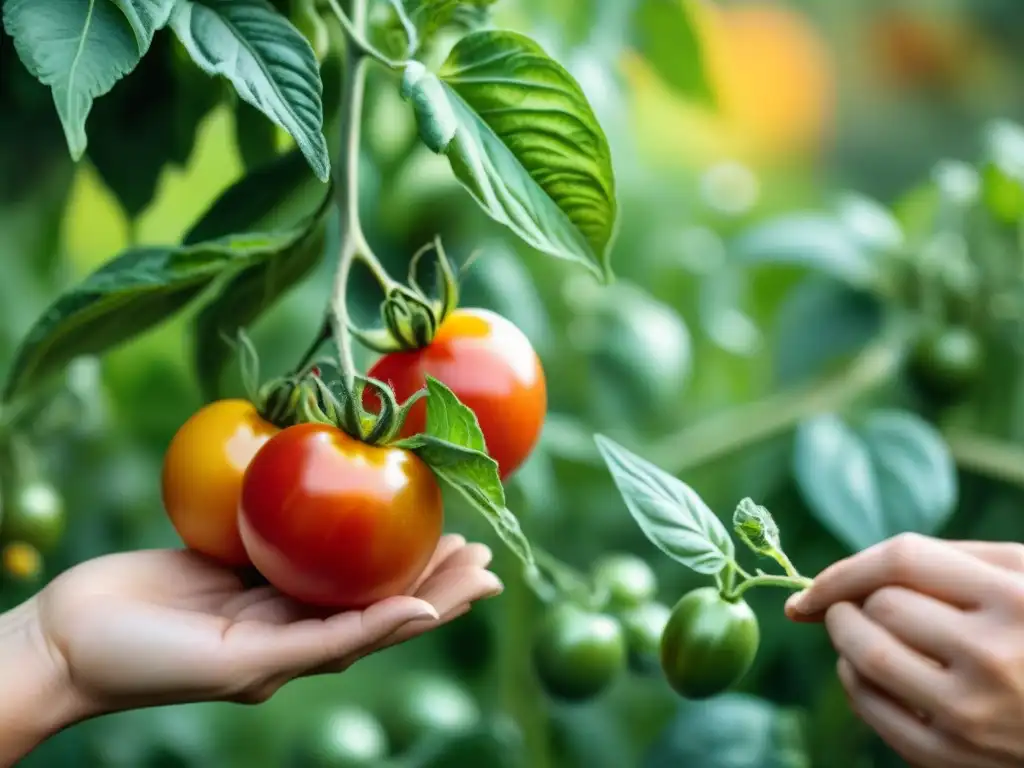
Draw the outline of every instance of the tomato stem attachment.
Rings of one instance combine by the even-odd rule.
[[[731,589],[722,588],[721,593],[722,598],[731,602],[737,602],[746,591],[752,588],[766,586],[787,588],[799,591],[805,589],[811,585],[812,579],[802,576],[781,576],[759,573],[758,575],[747,578]]]

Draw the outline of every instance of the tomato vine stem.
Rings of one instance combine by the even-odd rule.
[[[951,454],[960,467],[1024,488],[1024,449],[1011,443],[998,439],[957,430],[944,433]]]
[[[778,576],[766,574],[758,574],[742,581],[732,589],[722,590],[722,598],[733,602],[739,600],[746,591],[755,587],[771,586],[801,590],[805,589],[811,585],[812,579],[801,576]]]
[[[365,36],[365,3],[361,3],[360,0],[354,0],[352,19],[345,13],[338,0],[328,0],[329,5],[341,24],[349,42],[356,50],[360,58],[365,57],[371,58],[390,69],[399,69],[403,63],[390,59],[370,43]],[[360,10],[363,14],[360,19]]]
[[[902,359],[905,339],[904,334],[894,334],[868,347],[847,367],[836,375],[810,385],[790,389],[715,416],[663,439],[645,452],[648,458],[672,474],[677,474],[733,452],[787,430],[809,416],[841,407],[882,385],[894,376]]]

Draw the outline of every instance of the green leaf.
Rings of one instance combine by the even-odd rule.
[[[581,263],[603,278],[610,275],[609,253],[617,223],[617,203],[609,143],[582,91],[572,76],[529,38],[512,32],[480,31],[462,38],[453,48],[439,75],[447,88],[436,97],[451,103],[437,105],[434,114],[454,113],[459,127],[446,152],[456,176],[487,214],[510,229],[531,246],[549,255]]]
[[[733,530],[753,552],[764,555],[771,555],[779,551],[781,545],[779,529],[771,514],[765,507],[758,505],[748,498],[744,498],[735,509],[733,517]]]
[[[748,694],[727,693],[705,701],[683,703],[641,763],[641,768],[676,768],[680,766],[699,766],[703,768],[811,768],[803,726],[797,714],[778,707],[769,701]]]
[[[328,150],[323,131],[324,113],[322,101],[323,89],[318,62],[308,40],[265,0],[179,0],[171,17],[171,26],[197,65],[209,74],[223,76],[230,81],[241,99],[255,107],[292,136],[318,178],[326,182],[330,173]]]
[[[292,288],[313,271],[323,255],[326,241],[326,227],[330,213],[338,214],[333,205],[332,185],[319,184],[300,156],[283,165],[276,163],[267,169],[276,172],[247,177],[228,190],[220,200],[244,198],[247,189],[270,187],[282,194],[304,182],[291,176],[297,165],[306,177],[311,178],[320,194],[319,204],[308,216],[299,229],[302,234],[284,245],[280,251],[245,266],[227,280],[196,318],[194,357],[197,374],[205,396],[211,401],[218,396],[222,374],[234,351],[230,340],[236,339],[238,331],[248,327],[271,308]]]
[[[486,452],[485,440],[473,411],[460,402],[453,392],[433,377],[427,376],[427,400],[426,433],[399,441],[395,445],[413,451],[433,470],[438,477],[450,485],[487,519],[501,539],[520,560],[531,567],[534,562],[532,549],[514,514],[508,510],[497,464]]]
[[[803,422],[797,430],[794,453],[794,474],[805,500],[819,521],[842,543],[856,551],[903,532],[933,534],[939,531],[953,511],[958,495],[956,469],[948,448],[936,429],[918,416],[902,411],[877,410],[855,425],[848,424],[835,414],[824,414]]]
[[[188,305],[217,277],[240,263],[271,255],[286,246],[290,236],[253,235],[223,239],[191,246],[175,247],[154,246],[127,250],[58,298],[31,327],[18,349],[4,388],[3,399],[8,401],[55,373],[72,359],[81,355],[102,353],[156,326]]]
[[[695,491],[686,484],[602,435],[595,435],[597,446],[629,511],[647,538],[667,555],[696,572],[704,574],[717,574],[734,560],[735,551],[734,544],[721,520],[711,511]]]
[[[330,187],[319,181],[311,172],[301,153],[295,150],[281,156],[270,164],[248,174],[226,190],[182,239],[185,244],[194,244],[216,239],[238,232],[255,231],[269,232],[292,229],[318,209]]]
[[[458,126],[458,119],[439,79],[420,62],[412,61],[407,65],[403,74],[401,90],[402,97],[411,103],[415,114],[420,136],[425,145],[436,154],[444,154],[455,137]]]
[[[874,295],[854,289],[828,275],[812,274],[796,285],[787,295],[776,315],[775,328],[774,368],[777,380],[783,387],[802,382],[822,373],[835,363],[862,349],[882,332],[885,307]]]
[[[240,99],[235,105],[234,113],[235,131],[235,144],[245,169],[252,171],[266,165],[278,156],[277,141],[277,129],[274,123],[269,120],[260,111]]]
[[[687,0],[639,0],[634,13],[632,37],[640,52],[658,73],[660,77],[680,95],[707,104],[714,104],[714,97],[710,85],[703,45],[697,33],[692,7]]]
[[[794,213],[759,223],[740,235],[731,245],[732,256],[736,265],[782,264],[805,267],[833,276],[854,287],[869,288],[876,284],[879,272],[879,262],[861,243],[840,219],[827,214],[809,213]]]
[[[176,66],[170,44],[173,38],[163,35],[155,38],[152,48],[131,77],[122,80],[108,96],[95,104],[90,120],[91,135],[87,154],[105,184],[113,193],[130,219],[135,219],[152,203],[165,168],[169,165],[184,167],[191,156],[200,122],[218,102],[221,93],[214,83],[189,64],[202,81],[196,81]]]
[[[4,26],[13,39],[19,56],[26,67],[38,80],[50,87],[71,156],[76,160],[81,158],[87,147],[86,122],[95,99],[109,92],[115,83],[134,69],[148,50],[156,32],[166,24],[176,0],[6,0],[3,9]]]

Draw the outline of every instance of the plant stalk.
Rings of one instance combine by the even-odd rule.
[[[334,281],[330,304],[330,317],[337,348],[343,383],[348,392],[354,392],[355,374],[347,304],[347,288],[353,262],[366,243],[359,217],[359,170],[362,110],[365,92],[368,59],[366,51],[361,48],[356,37],[364,34],[366,26],[367,0],[353,0],[351,22],[334,0],[332,5],[348,32],[342,102],[341,125],[343,144],[337,167],[342,245]]]
[[[817,383],[784,391],[747,405],[739,406],[665,438],[644,453],[653,462],[673,474],[678,474],[785,431],[806,418],[819,413],[841,408],[890,380],[897,372],[903,350],[902,335],[886,338],[868,347],[842,371]]]
[[[998,439],[956,430],[951,430],[944,435],[953,457],[959,467],[1024,488],[1024,448]]]
[[[749,589],[756,587],[770,586],[801,590],[805,589],[811,585],[812,579],[801,576],[776,576],[764,574],[755,576],[743,581],[734,588],[725,592],[723,597],[728,600],[737,600]]]

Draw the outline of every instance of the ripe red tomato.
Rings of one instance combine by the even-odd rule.
[[[239,518],[240,534],[255,567],[280,591],[303,602],[333,608],[361,609],[407,590],[425,568],[442,535],[443,513],[441,490],[430,468],[412,453],[399,448],[370,446],[329,425],[309,422],[286,429],[267,442],[250,463],[243,482]]]
[[[237,516],[244,472],[257,452],[279,429],[262,418],[253,404],[245,400],[229,399],[214,402],[197,411],[175,434],[165,454],[162,476],[162,501],[172,523],[186,546],[230,565],[248,565],[249,561],[238,531]]]
[[[530,454],[539,438],[547,407],[546,381],[539,358],[526,336],[511,322],[493,312],[482,309],[457,309],[442,323],[432,342],[423,349],[385,354],[370,370],[368,376],[390,384],[400,403],[425,386],[425,376],[430,375],[443,383],[476,414],[490,455],[497,461],[503,480],[516,470]],[[421,400],[412,407],[401,435],[406,436],[424,432],[427,402]],[[377,397],[368,392],[366,406],[372,408]]]

